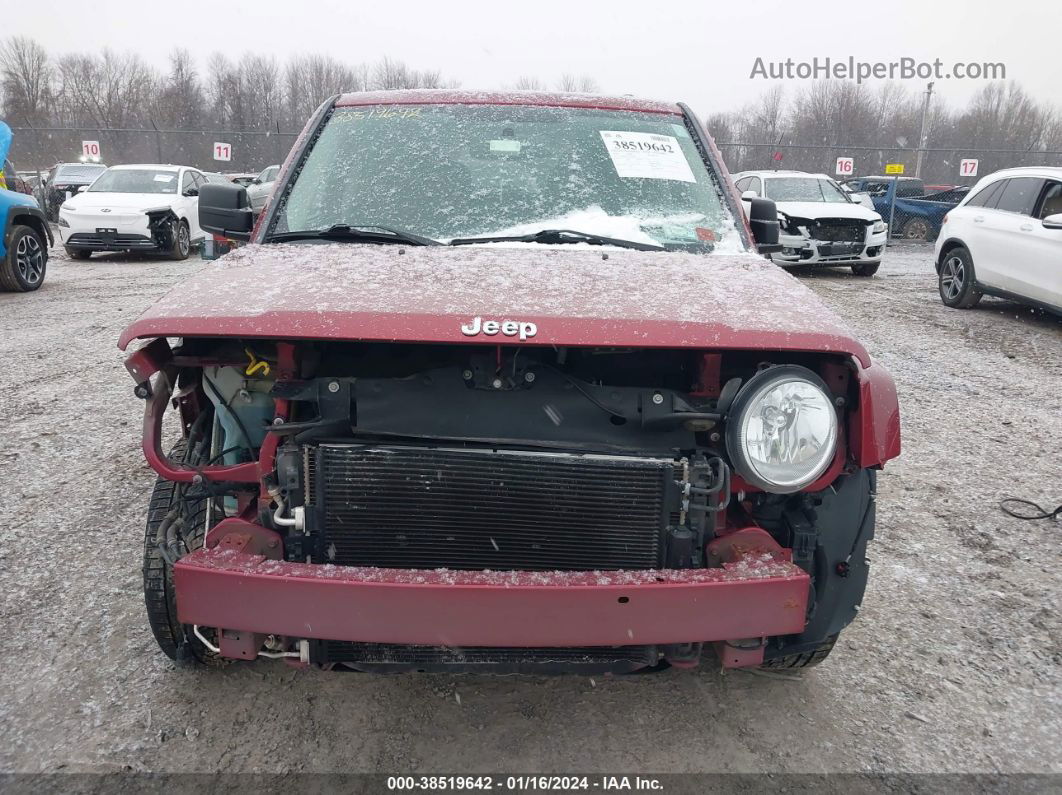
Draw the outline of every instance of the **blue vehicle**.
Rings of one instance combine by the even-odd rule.
[[[48,257],[48,250],[53,238],[45,217],[36,200],[31,196],[3,188],[0,191],[0,221],[3,225],[3,234],[0,238],[0,290],[26,292],[38,289],[44,280]],[[0,120],[0,164],[5,161],[11,144],[12,132],[7,124]]]
[[[963,186],[940,192],[926,195],[923,180],[912,177],[870,176],[849,179],[843,183],[854,191],[865,192],[869,194],[876,210],[890,226],[891,233],[890,237],[931,242],[938,236],[946,213],[958,204],[970,188]],[[895,202],[893,207],[893,195],[895,191]]]

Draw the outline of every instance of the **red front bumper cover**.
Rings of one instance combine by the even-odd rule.
[[[310,564],[280,561],[280,537],[257,525],[230,518],[212,530],[206,546],[178,560],[174,569],[179,621],[236,632],[221,633],[223,655],[254,657],[262,636],[459,647],[485,646],[536,647],[645,645],[738,640],[796,633],[804,629],[810,580],[808,574],[784,558],[785,554],[764,531],[749,527],[717,540],[724,568],[585,572],[472,571],[387,569]],[[723,664],[753,664],[763,658],[760,652],[735,651]],[[242,638],[240,644],[226,643],[226,636]]]

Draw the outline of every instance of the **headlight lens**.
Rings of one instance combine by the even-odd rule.
[[[812,371],[796,366],[780,366],[761,371],[745,385],[734,400],[727,429],[727,447],[736,471],[748,482],[772,493],[789,493],[798,491],[815,481],[828,467],[835,454],[838,429],[837,414],[825,384]]]
[[[70,225],[62,215],[59,215],[58,220],[58,226],[65,227],[69,228]]]
[[[885,231],[886,227],[884,221],[880,220],[875,222],[873,226],[872,232],[876,234],[876,233],[880,233]]]

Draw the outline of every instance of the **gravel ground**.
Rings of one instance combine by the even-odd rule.
[[[267,661],[212,673],[176,669],[157,649],[144,619],[139,568],[145,507],[153,478],[139,452],[139,409],[115,344],[120,329],[172,283],[201,265],[111,256],[75,264],[55,249],[45,287],[29,295],[0,294],[0,485],[0,622],[0,769],[10,771],[149,771],[550,772],[1019,772],[1062,772],[1058,523],[1017,521],[999,512],[998,499],[1012,494],[1055,506],[1062,500],[1062,321],[1003,301],[986,300],[972,312],[945,309],[937,297],[928,247],[891,248],[876,279],[857,279],[841,271],[800,274],[838,312],[897,379],[903,413],[904,453],[879,478],[879,521],[869,590],[860,616],[827,663],[802,675],[780,679],[714,667],[622,678],[429,676],[383,677],[301,672]]]

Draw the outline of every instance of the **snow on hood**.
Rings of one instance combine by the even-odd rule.
[[[827,218],[851,218],[872,221],[881,220],[881,216],[876,212],[861,205],[838,202],[802,202],[778,201],[776,204],[778,211],[787,215],[810,219]]]
[[[172,289],[121,334],[120,348],[137,338],[203,336],[505,344],[832,351],[854,355],[867,367],[870,357],[839,320],[808,288],[763,258],[750,254],[731,255],[648,252],[608,248],[572,250],[568,245],[513,249],[490,247],[424,247],[388,245],[289,243],[248,245],[229,254]],[[463,334],[460,327],[474,319],[535,323],[536,333],[522,344],[512,337]]]

